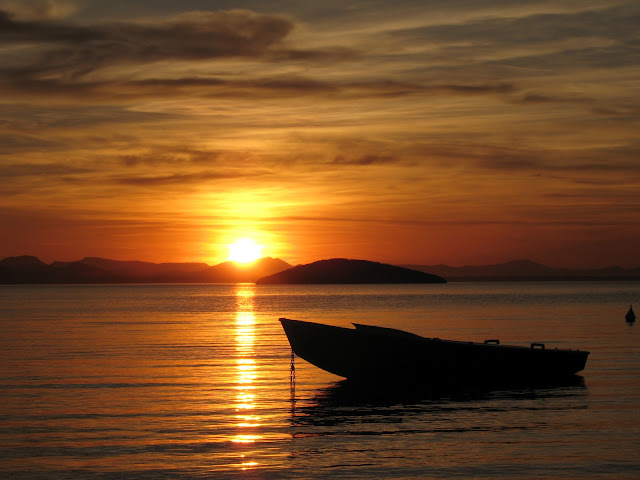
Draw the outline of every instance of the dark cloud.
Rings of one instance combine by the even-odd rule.
[[[346,157],[342,155],[339,155],[335,157],[332,163],[338,165],[344,166],[348,165],[361,166],[366,166],[388,164],[392,164],[398,161],[395,157],[388,155],[367,154],[357,157]]]
[[[591,98],[578,96],[570,97],[572,96],[561,96],[530,93],[516,100],[516,103],[529,104],[549,104],[562,103],[585,104],[589,104],[594,103],[595,100]]]
[[[284,94],[288,96],[316,94],[336,97],[345,96],[350,98],[359,97],[387,97],[413,95],[437,95],[442,94],[463,95],[504,94],[517,90],[514,85],[507,83],[480,83],[426,84],[392,81],[325,81],[297,76],[281,76],[239,80],[227,80],[219,78],[190,78],[168,79],[157,78],[130,82],[120,85],[123,91],[130,89],[137,90],[138,95],[156,95],[188,89],[190,94],[196,93],[205,96],[236,96]]]
[[[168,60],[197,61],[227,58],[250,58],[268,62],[339,62],[356,58],[356,51],[345,47],[327,47],[312,49],[293,49],[287,46],[285,40],[295,26],[292,20],[280,16],[259,14],[244,10],[190,13],[157,23],[115,23],[86,26],[50,21],[20,21],[0,11],[0,46],[29,45],[23,60],[14,59],[0,68],[0,80],[6,92],[12,92],[46,96],[49,102],[59,97],[81,102],[89,99],[107,101],[183,95],[209,97],[242,97],[322,95],[340,98],[394,97],[410,95],[467,95],[508,94],[516,89],[509,82],[476,82],[424,83],[389,80],[361,80],[339,81],[298,76],[244,77],[206,75],[174,78],[165,77],[128,80],[124,78],[100,79],[91,73],[106,67],[129,64],[142,64]]]
[[[143,229],[152,229],[170,226],[170,220],[161,220],[138,216],[134,219],[128,217],[120,212],[112,218],[97,214],[96,210],[85,210],[81,208],[68,209],[52,208],[38,206],[37,208],[21,207],[14,207],[0,210],[0,224],[15,227],[31,227],[37,225],[55,229],[76,227],[85,228],[122,227],[139,227]]]
[[[267,57],[269,60],[278,62],[285,61],[290,61],[295,62],[300,61],[323,62],[339,62],[353,60],[363,56],[358,52],[350,48],[335,46],[330,46],[319,49],[279,49],[269,52]]]
[[[326,82],[294,76],[290,77],[261,78],[236,80],[211,77],[205,78],[184,78],[172,79],[156,78],[129,82],[115,86],[116,91],[125,91],[135,92],[136,96],[149,96],[185,94],[208,97],[225,96],[223,97],[271,96],[275,94],[288,96],[297,94],[338,93],[339,87]]]
[[[352,217],[300,216],[271,217],[270,221],[274,224],[293,222],[322,223],[348,223],[398,225],[413,225],[429,227],[436,226],[457,226],[463,228],[475,225],[481,226],[490,225],[539,226],[555,225],[572,226],[617,225],[616,220],[598,219],[590,217],[583,219],[555,219],[550,217],[542,219],[525,219],[521,220],[507,219],[503,220],[494,218],[465,218],[463,222],[459,218],[451,219],[438,219],[430,218],[426,220],[402,218],[386,218],[382,219],[373,217]],[[577,198],[584,198],[584,196],[577,196]],[[640,223],[635,221],[631,223]]]
[[[466,85],[462,84],[436,85],[427,87],[429,90],[453,93],[458,94],[468,95],[492,93],[508,93],[514,91],[515,87],[511,84],[505,83],[498,83],[494,84],[470,84]]]
[[[12,133],[13,134],[4,134],[0,133],[0,155],[4,154],[54,148],[59,146],[59,143],[32,136]]]
[[[445,45],[459,43],[462,39],[469,44],[469,48],[492,46],[519,46],[578,39],[610,39],[623,42],[638,38],[638,24],[640,24],[640,8],[632,2],[628,4],[607,9],[582,10],[577,12],[534,14],[524,16],[488,17],[466,22],[454,22],[391,32],[392,36],[416,43],[430,42],[435,44]]]
[[[617,117],[622,120],[626,121],[630,118],[636,118],[640,117],[640,100],[637,105],[629,104],[616,105],[598,106],[593,108],[592,112],[599,115],[603,115],[613,117]]]
[[[20,21],[0,10],[0,47],[6,47],[4,59],[0,66],[0,84],[6,93],[21,93],[46,97],[48,102],[65,99],[80,103],[90,100],[108,102],[113,99],[123,101],[171,95],[232,96],[242,97],[273,93],[291,95],[333,91],[335,87],[327,83],[307,78],[290,77],[258,78],[215,77],[208,74],[184,78],[163,77],[131,80],[122,76],[105,79],[93,73],[109,67],[147,64],[163,61],[190,61],[197,62],[220,59],[247,58],[264,62],[339,62],[355,58],[355,51],[345,47],[326,47],[314,49],[291,49],[284,41],[295,26],[293,20],[275,15],[264,15],[245,10],[194,12],[156,23],[115,23],[84,26],[52,21]],[[20,55],[10,53],[13,46],[25,47]]]
[[[550,72],[572,74],[578,69],[613,68],[636,66],[640,64],[640,31],[637,27],[640,23],[640,2],[624,2],[609,8],[596,8],[572,12],[537,14],[521,16],[503,16],[487,15],[466,21],[456,21],[455,17],[447,23],[387,32],[394,41],[403,44],[422,45],[425,50],[410,56],[407,60],[419,65],[414,73],[444,74],[451,76],[486,75],[493,71],[493,75],[506,74],[513,78],[522,76],[530,78]]]
[[[14,164],[0,165],[0,177],[5,178],[28,177],[43,177],[60,176],[72,174],[86,173],[92,171],[85,168],[56,163],[49,163],[47,164]]]
[[[106,105],[92,105],[90,109],[83,106],[73,106],[47,105],[45,109],[39,104],[21,104],[0,103],[2,114],[0,118],[0,130],[23,133],[0,134],[0,145],[5,147],[25,145],[39,147],[51,147],[57,144],[49,138],[43,139],[47,130],[53,128],[83,128],[117,122],[123,124],[140,123],[148,121],[168,118],[170,114],[166,113],[135,111],[122,106]],[[38,132],[28,137],[27,132]]]
[[[101,31],[84,27],[46,21],[25,21],[15,19],[10,13],[0,10],[0,44],[6,45],[17,44],[30,44],[47,43],[51,44],[62,43],[85,42],[103,40],[107,39]]]
[[[413,146],[408,154],[415,158],[422,159],[422,162],[433,162],[443,167],[470,166],[483,169],[512,171],[538,169],[545,165],[543,158],[550,153],[541,149],[534,150],[526,147],[520,148],[509,146],[504,146],[487,143],[461,142],[422,144]]]
[[[146,63],[164,60],[198,60],[228,57],[262,57],[289,34],[294,26],[293,22],[282,17],[257,14],[242,10],[215,12],[199,12],[159,23],[122,23],[87,26],[41,21],[23,21],[15,20],[5,12],[0,12],[0,45],[33,44],[45,49],[38,61],[15,70],[13,74],[35,78],[45,74],[57,74],[76,78],[102,67],[119,64]]]
[[[292,76],[256,78],[238,78],[204,76],[180,78],[151,78],[140,80],[89,80],[86,75],[99,69],[115,65],[149,63],[164,60],[202,60],[222,58],[247,57],[273,62],[326,61],[333,62],[354,59],[357,53],[347,47],[327,47],[315,49],[291,49],[283,43],[295,26],[292,20],[279,16],[258,14],[244,10],[226,11],[193,13],[156,23],[117,23],[86,26],[50,21],[20,21],[0,11],[0,45],[32,44],[35,48],[20,65],[6,65],[0,68],[0,77],[6,90],[57,97],[72,97],[80,102],[89,98],[100,98],[104,101],[114,97],[122,99],[186,94],[190,95],[251,97],[276,94],[290,96],[314,94],[352,97],[388,97],[421,94],[427,95],[438,94],[465,95],[510,93],[515,87],[507,83],[476,83],[422,84],[383,80],[339,82]]]
[[[366,82],[354,82],[335,85],[339,91],[357,97],[396,97],[412,95],[436,96],[440,95],[461,96],[507,94],[516,91],[516,86],[510,83],[502,82],[475,82],[427,83],[388,81],[370,81]]]
[[[126,81],[117,80],[105,81],[70,80],[57,78],[37,79],[13,75],[4,78],[3,86],[5,91],[45,97],[47,102],[54,102],[58,99],[83,104],[88,100],[105,103],[115,100],[125,102],[143,98],[154,99],[164,99],[168,97],[235,98],[259,98],[317,96],[339,99],[391,98],[409,96],[432,96],[447,95],[452,96],[507,95],[518,90],[515,85],[503,82],[489,83],[477,83],[425,84],[391,81],[330,81],[298,76],[286,76],[234,79],[210,77],[156,78]]]
[[[262,176],[268,173],[265,171],[257,171],[237,170],[227,172],[207,171],[188,173],[182,173],[161,175],[149,176],[128,176],[120,175],[112,177],[108,180],[112,183],[131,186],[151,187],[166,186],[170,186],[185,187],[183,186],[223,180]]]
[[[615,175],[615,182],[620,182],[625,174],[629,180],[636,181],[640,174],[640,164],[636,161],[640,153],[640,146],[636,141],[615,147],[604,148],[594,147],[573,148],[567,150],[541,146],[524,145],[520,147],[488,143],[470,142],[435,143],[414,146],[404,153],[404,157],[420,159],[421,164],[433,163],[443,167],[457,168],[461,166],[497,172],[525,173],[530,175],[543,174],[550,178],[554,174],[564,174],[576,176]]]
[[[149,165],[154,166],[193,163],[212,163],[216,161],[220,155],[218,152],[191,151],[186,149],[182,151],[178,150],[173,150],[153,151],[136,154],[127,154],[119,156],[120,162],[127,166]]]
[[[514,56],[505,60],[496,61],[491,63],[508,65],[512,67],[518,67],[557,72],[573,72],[577,69],[611,69],[621,67],[640,66],[640,49],[636,46],[629,44],[614,44],[614,45],[579,48],[568,48],[548,53],[536,53],[528,55]]]
[[[210,150],[204,150],[186,147],[168,147],[164,146],[161,151],[157,150],[147,151],[140,153],[120,155],[119,159],[121,163],[127,166],[132,166],[145,165],[149,166],[172,165],[213,165],[224,162],[227,164],[239,164],[236,162],[245,162],[251,158],[251,154],[240,151]]]
[[[23,194],[32,194],[36,192],[52,191],[58,188],[61,181],[66,181],[71,177],[86,180],[88,173],[95,173],[91,169],[62,163],[52,162],[43,164],[29,163],[18,163],[0,164],[0,176],[3,180],[0,184],[0,193],[5,196],[11,196]]]

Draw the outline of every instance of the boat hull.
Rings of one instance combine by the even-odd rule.
[[[530,347],[511,346],[488,343],[463,342],[423,337],[399,330],[356,324],[354,329],[281,318],[280,320],[294,353],[310,363],[326,371],[351,380],[402,381],[414,381],[432,383],[454,383],[492,380],[506,382],[538,380],[552,380],[570,377],[585,368],[589,352],[576,350],[556,349],[546,349],[542,344],[534,344]]]

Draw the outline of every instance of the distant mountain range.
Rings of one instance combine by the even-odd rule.
[[[55,262],[47,264],[33,256],[24,255],[0,260],[0,284],[67,284],[110,283],[236,283],[240,282],[259,283],[411,283],[424,281],[427,277],[417,278],[414,273],[395,276],[398,272],[392,266],[375,262],[352,260],[350,264],[339,263],[345,259],[324,260],[303,266],[294,267],[283,260],[266,257],[246,266],[235,262],[226,262],[213,266],[202,263],[155,263],[136,261],[120,261],[93,257],[71,262]],[[433,275],[450,282],[463,281],[522,281],[573,280],[640,280],[640,268],[630,269],[611,267],[596,269],[569,269],[548,267],[529,260],[518,260],[495,265],[451,267],[446,265],[402,265],[398,267]],[[284,272],[274,278],[263,278]]]
[[[494,265],[453,267],[445,265],[403,265],[404,267],[426,272],[444,277],[449,281],[548,281],[575,280],[640,280],[640,268],[626,269],[616,266],[594,269],[574,269],[549,267],[529,260],[515,260],[508,262]]]
[[[76,283],[80,284],[97,283],[225,283],[254,282],[259,278],[291,268],[291,265],[281,260],[267,257],[258,260],[247,266],[233,262],[226,262],[213,266],[202,263],[155,263],[136,261],[119,261],[93,257],[89,257],[73,262],[55,262],[47,264],[32,256],[8,257],[0,261],[0,284],[55,284]]]

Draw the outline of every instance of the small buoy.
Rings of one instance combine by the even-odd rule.
[[[627,313],[625,317],[627,322],[631,323],[635,321],[636,317],[634,312],[633,311],[632,306],[631,304],[629,310]]]

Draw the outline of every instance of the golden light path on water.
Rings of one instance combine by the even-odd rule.
[[[257,368],[255,358],[255,318],[253,310],[253,301],[255,293],[255,285],[238,284],[236,292],[236,301],[237,302],[235,340],[237,358],[236,371],[236,416],[238,432],[232,439],[232,443],[243,444],[250,444],[260,440],[262,436],[255,433],[260,424],[260,416],[256,414],[256,388]],[[255,468],[259,462],[247,461],[238,465],[243,469]]]

